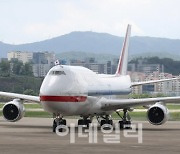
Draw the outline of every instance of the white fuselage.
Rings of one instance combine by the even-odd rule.
[[[57,114],[68,115],[81,115],[83,116],[95,114],[104,114],[105,112],[101,110],[101,106],[99,102],[105,97],[115,95],[129,94],[131,91],[131,81],[129,75],[123,76],[116,76],[112,75],[98,74],[86,68],[78,66],[71,66],[57,65],[52,68],[48,73],[43,82],[40,91],[40,95],[41,103],[44,109],[49,112]]]

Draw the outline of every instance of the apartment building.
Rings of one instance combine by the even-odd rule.
[[[33,72],[34,76],[37,77],[44,77],[48,72],[51,67],[53,67],[55,59],[55,55],[54,53],[44,52],[28,52],[24,51],[26,52],[20,51],[11,51],[10,53],[9,51],[7,56],[9,61],[15,59],[16,59],[24,63],[26,63],[30,62],[32,64]]]
[[[10,51],[12,52],[8,52],[7,56],[8,60],[9,61],[13,59],[16,59],[24,63],[24,64],[32,61],[33,57],[33,53],[32,52],[28,52],[24,51],[25,52],[17,51]]]

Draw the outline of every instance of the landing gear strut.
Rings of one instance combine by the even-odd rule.
[[[131,119],[128,113],[127,109],[123,109],[123,116],[120,115],[119,112],[115,112],[119,115],[118,116],[123,120],[119,121],[120,130],[121,129],[131,129]]]
[[[66,120],[62,118],[64,117],[59,115],[57,116],[55,116],[53,123],[53,132],[56,132],[56,127],[60,125],[66,125]],[[61,131],[61,130],[60,129],[60,131]]]

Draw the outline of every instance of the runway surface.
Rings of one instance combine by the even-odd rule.
[[[14,123],[9,123],[5,121],[0,117],[0,154],[22,154],[30,153],[37,154],[50,154],[54,153],[63,154],[67,154],[71,153],[76,154],[90,154],[88,153],[94,154],[98,153],[107,154],[122,153],[124,154],[129,153],[137,154],[141,153],[152,154],[158,153],[169,154],[180,153],[180,122],[168,122],[164,125],[160,126],[153,126],[147,122],[135,122],[135,124],[142,123],[142,143],[138,143],[138,138],[129,137],[125,137],[125,132],[120,130],[120,143],[104,143],[105,134],[100,130],[97,131],[97,143],[89,143],[89,137],[78,137],[78,127],[75,128],[75,132],[62,137],[58,136],[56,133],[52,133],[51,124],[52,126],[52,119],[42,118],[24,118],[18,122]],[[67,119],[68,125],[71,123],[77,123],[77,120],[73,119]],[[70,143],[70,138],[75,135],[75,143]],[[136,132],[134,135],[138,133]]]

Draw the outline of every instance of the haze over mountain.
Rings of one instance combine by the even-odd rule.
[[[65,52],[77,51],[81,53],[84,52],[94,54],[94,53],[99,54],[104,54],[119,55],[122,46],[123,40],[125,38],[112,35],[105,33],[99,33],[93,32],[87,31],[89,32],[74,32],[64,35],[50,39],[38,42],[16,45],[8,44],[1,42],[0,43],[0,57],[6,57],[8,51],[30,51],[34,52],[41,51],[46,51],[53,52],[57,54],[61,54]],[[175,55],[179,55],[180,49],[180,40],[169,39],[165,38],[145,37],[142,37],[134,36],[136,37],[131,37],[130,44],[130,54],[133,55],[141,55],[149,53],[153,54],[153,55],[157,53],[161,55],[162,55],[162,53],[166,54]]]

